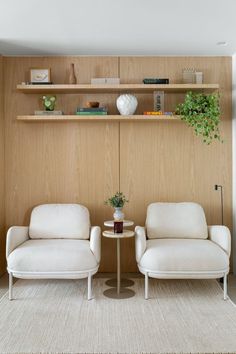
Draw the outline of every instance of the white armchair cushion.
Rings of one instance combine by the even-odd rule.
[[[101,228],[98,226],[93,226],[92,228],[91,226],[90,239],[90,248],[94,255],[97,261],[97,263],[100,263],[101,255]]]
[[[149,239],[164,238],[177,238],[208,239],[208,233],[206,221],[205,216],[203,209],[199,204],[193,203],[153,203],[148,206],[146,222],[147,236]]]
[[[25,226],[14,226],[10,227],[7,233],[6,246],[6,257],[8,257],[11,252],[20,245],[24,242],[29,239],[29,228]]]
[[[226,252],[228,256],[230,256],[231,250],[231,234],[229,229],[228,228],[228,227],[221,225],[214,225],[212,226],[208,226],[209,238],[209,239],[217,244]]]
[[[146,235],[145,228],[140,226],[136,226],[135,229],[135,246],[136,260],[138,264],[142,256],[146,249]]]
[[[219,273],[228,269],[229,265],[229,258],[222,248],[210,240],[190,239],[157,239],[153,240],[148,240],[147,243],[146,249],[139,263],[142,268],[148,270],[155,272],[174,272],[172,273],[185,272],[215,272],[219,271]]]
[[[62,272],[85,271],[93,269],[97,267],[98,263],[90,248],[90,244],[88,240],[51,239],[52,240],[28,240],[15,249],[8,257],[7,261],[9,270],[14,272],[34,272],[38,273],[43,272]]]
[[[83,239],[89,239],[90,221],[89,212],[87,208],[81,205],[77,204],[43,204],[45,205],[40,205],[34,208],[31,214],[30,224],[29,229],[29,235],[31,239],[52,239],[56,238]]]

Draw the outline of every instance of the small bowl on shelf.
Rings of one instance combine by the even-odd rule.
[[[87,102],[86,103],[86,107],[89,108],[98,108],[100,103],[95,101],[89,101]]]

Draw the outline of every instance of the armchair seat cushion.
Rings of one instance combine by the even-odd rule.
[[[90,245],[88,240],[57,239],[42,239],[38,240],[28,240],[23,243],[8,255],[8,269],[17,272],[59,272],[82,271],[87,271],[96,268],[98,265],[94,255],[90,249]]]
[[[226,270],[229,266],[229,258],[225,251],[215,243],[209,240],[193,239],[154,239],[152,240],[147,240],[147,246],[145,252],[140,260],[139,265],[141,268],[155,272],[197,272],[195,273],[204,272],[214,272]]]

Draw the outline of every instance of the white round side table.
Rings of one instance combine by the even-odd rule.
[[[121,287],[129,287],[134,285],[134,281],[130,279],[122,278],[120,282],[121,282]],[[106,285],[113,287],[116,287],[117,285],[117,280],[118,279],[114,278],[106,281]],[[134,222],[130,220],[124,220],[123,223],[123,227],[129,227],[134,225]],[[114,220],[104,221],[104,225],[108,227],[114,228]]]
[[[135,294],[133,290],[129,289],[124,286],[129,286],[133,285],[133,281],[130,285],[125,285],[121,286],[121,280],[120,259],[120,240],[122,239],[129,238],[134,236],[134,231],[127,230],[123,230],[123,233],[114,233],[114,231],[107,230],[103,232],[103,236],[109,238],[113,238],[117,240],[117,279],[115,280],[116,286],[112,285],[114,281],[113,279],[105,283],[108,285],[114,286],[112,288],[105,290],[103,294],[108,297],[110,298],[117,299],[123,299],[133,297]]]
[[[124,220],[123,223],[123,227],[127,227],[135,225],[134,224],[134,222],[129,220]],[[109,220],[111,221],[106,221],[105,220],[104,225],[108,227],[112,227],[113,229],[114,225],[114,220]]]

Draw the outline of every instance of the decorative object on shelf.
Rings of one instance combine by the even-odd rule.
[[[92,85],[107,84],[119,85],[120,83],[120,78],[93,78],[92,77],[91,82]]]
[[[219,94],[208,94],[187,92],[184,103],[178,104],[176,108],[176,114],[180,115],[181,120],[185,121],[189,126],[193,127],[196,135],[198,136],[202,136],[203,142],[209,145],[214,139],[221,141],[219,129],[220,117]]]
[[[114,221],[114,233],[123,233],[123,221]]]
[[[195,69],[193,68],[184,68],[182,73],[183,81],[184,84],[188,84],[195,83]]]
[[[91,108],[98,108],[100,103],[96,101],[89,101],[87,102],[86,103],[86,107]]]
[[[56,96],[44,96],[42,97],[43,105],[44,106],[46,111],[54,111],[56,100]]]
[[[107,115],[108,113],[108,109],[105,107],[89,108],[88,107],[82,108],[78,107],[77,110],[76,114],[79,115]]]
[[[31,68],[30,71],[30,83],[33,84],[51,84],[51,69],[49,68],[39,69],[41,68]]]
[[[137,99],[134,95],[128,94],[123,94],[118,97],[116,102],[117,108],[121,115],[132,115],[135,113],[138,103]]]
[[[75,67],[74,63],[72,63],[70,64],[69,77],[69,84],[75,84],[77,83],[77,79],[75,73]]]
[[[63,115],[63,111],[57,111],[53,110],[55,111],[35,111],[34,113],[37,117],[38,115],[41,116],[49,116],[53,115],[54,116]]]
[[[203,72],[195,72],[195,80],[196,84],[202,84],[203,82]]]
[[[154,102],[154,111],[159,112],[164,112],[164,91],[155,91],[153,92]]]
[[[143,81],[144,84],[169,84],[169,79],[167,78],[144,78]]]
[[[113,215],[115,221],[123,221],[124,219],[124,214],[122,211],[122,209],[126,202],[128,202],[128,201],[122,192],[117,192],[115,195],[107,199],[105,202],[106,205],[109,205],[115,209],[115,211]]]

